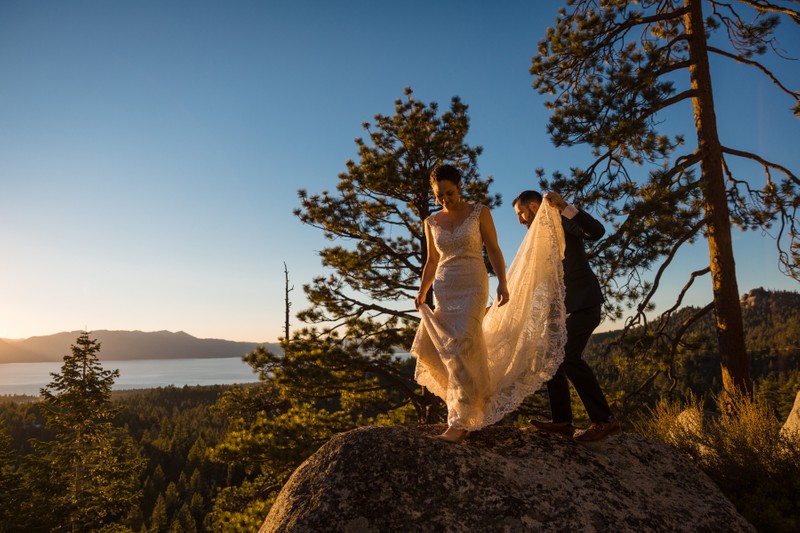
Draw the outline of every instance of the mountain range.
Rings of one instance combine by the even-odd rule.
[[[159,331],[155,332],[98,330],[90,333],[90,337],[101,342],[99,360],[163,359],[241,357],[250,352],[262,343],[196,338],[184,332]],[[757,288],[743,295],[741,300],[748,352],[800,351],[800,293],[792,291],[774,291]],[[0,339],[0,363],[25,362],[58,362],[70,352],[70,347],[80,335],[80,330],[18,340]],[[715,339],[714,313],[710,313],[693,326],[692,331],[703,334],[710,339]],[[594,334],[586,351],[590,353],[619,335],[619,330]],[[677,311],[674,320],[678,324],[695,312],[695,308],[688,307]],[[263,343],[271,351],[282,353],[279,343]]]
[[[241,342],[218,339],[200,339],[181,331],[177,332],[161,331],[154,332],[97,330],[90,332],[90,338],[95,339],[101,344],[97,357],[101,360],[208,358],[241,357],[262,344],[272,351],[281,352],[280,345],[276,343]],[[73,331],[44,336],[38,336],[20,340],[0,339],[0,363],[58,362],[71,352],[71,347],[82,332]]]

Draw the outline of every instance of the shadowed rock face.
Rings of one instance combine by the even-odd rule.
[[[352,532],[577,531],[665,531],[728,532],[754,531],[704,473],[673,449],[633,434],[622,434],[593,445],[583,445],[558,436],[506,427],[491,427],[470,436],[466,444],[456,445],[429,438],[444,428],[435,426],[419,428],[389,427],[366,427],[336,436],[298,468],[280,494],[259,532],[318,532],[331,531]]]

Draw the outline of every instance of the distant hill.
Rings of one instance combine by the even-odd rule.
[[[99,360],[166,359],[240,357],[255,349],[260,343],[230,341],[219,339],[200,339],[183,332],[160,331],[156,332],[99,330],[90,332],[90,337],[99,341],[101,345]],[[25,362],[58,362],[71,353],[70,347],[82,332],[74,331],[44,336],[37,336],[22,340],[14,340],[0,339],[0,363]],[[262,343],[270,350],[280,352],[280,346],[276,343]]]
[[[690,392],[697,398],[709,398],[720,391],[722,387],[715,314],[711,312],[690,326],[684,338],[687,342],[672,359],[665,344],[658,345],[654,351],[643,356],[633,344],[614,346],[622,331],[618,330],[593,335],[586,349],[586,358],[601,382],[610,390],[624,390],[637,399],[628,405],[654,403],[662,393],[685,395]],[[750,377],[758,386],[759,392],[781,418],[789,415],[800,383],[800,293],[792,291],[778,291],[756,288],[743,295],[740,299]],[[666,328],[668,334],[674,333],[681,324],[699,311],[698,307],[685,307],[675,312]],[[659,367],[662,372],[662,379],[652,383],[652,387],[642,387]],[[633,329],[629,340],[642,333],[641,329]]]
[[[769,290],[761,288],[756,288],[742,295],[741,301],[746,347],[749,352],[768,353],[800,351],[800,293],[792,291]],[[689,328],[688,332],[702,337],[711,342],[712,349],[716,350],[716,332],[715,315],[712,310]],[[602,348],[607,343],[616,339],[620,335],[621,329],[593,334],[586,352]],[[688,306],[677,310],[672,316],[668,330],[673,331],[683,322],[697,312],[700,308]]]

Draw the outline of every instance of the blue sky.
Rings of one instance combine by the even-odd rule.
[[[289,269],[294,313],[306,306],[300,286],[324,272],[316,252],[327,245],[319,231],[303,226],[293,215],[299,187],[315,193],[334,188],[347,160],[357,157],[353,139],[364,134],[361,124],[377,113],[392,114],[394,100],[410,85],[417,99],[446,106],[455,94],[470,106],[471,128],[468,143],[485,148],[478,164],[482,175],[496,178],[491,192],[503,194],[504,204],[493,214],[508,263],[523,235],[509,202],[520,190],[535,187],[534,169],[561,170],[588,162],[585,149],[555,149],[547,137],[545,99],[534,91],[528,70],[537,42],[555,18],[558,2],[501,1],[383,2],[374,1],[190,2],[186,1],[92,2],[0,2],[0,247],[0,338],[21,338],[78,329],[181,330],[196,336],[248,341],[275,341],[283,329],[284,261]],[[719,125],[724,141],[736,148],[756,151],[800,173],[800,122],[787,112],[792,102],[752,70],[720,63],[714,66]],[[740,292],[756,287],[797,290],[797,283],[779,273],[774,241],[759,234],[734,234]],[[667,279],[661,309],[685,281],[685,273],[708,264],[703,244],[679,256],[681,271]],[[800,30],[787,27],[780,37],[789,55],[800,56]],[[691,114],[667,116],[666,128],[691,134]],[[800,87],[800,71],[795,60],[779,67],[790,87]],[[689,304],[703,305],[711,298],[707,281],[690,294]],[[743,166],[743,170],[761,179],[758,168]]]

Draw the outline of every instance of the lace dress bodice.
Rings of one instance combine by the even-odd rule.
[[[439,267],[436,280],[442,279],[448,268],[458,268],[464,265],[471,265],[477,261],[483,266],[482,245],[482,240],[480,232],[479,219],[483,206],[475,204],[469,214],[463,222],[449,231],[439,224],[438,214],[432,216],[427,219],[433,235],[436,248],[440,254]]]

